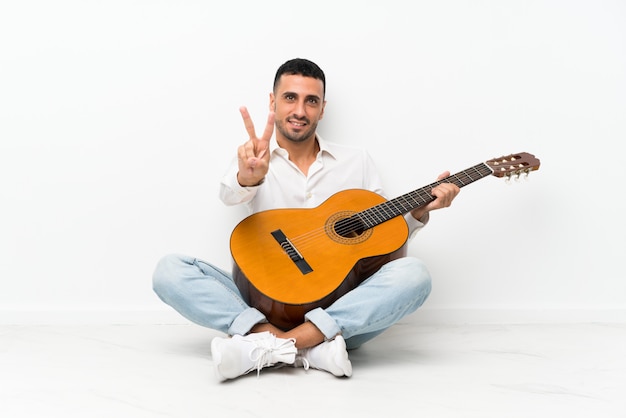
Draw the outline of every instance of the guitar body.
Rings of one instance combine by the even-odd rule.
[[[304,322],[305,313],[318,307],[326,308],[344,294],[353,289],[389,261],[406,255],[406,244],[408,237],[408,227],[403,216],[397,216],[372,228],[364,230],[348,231],[338,226],[354,214],[387,201],[381,195],[365,190],[355,189],[340,192],[332,196],[319,206],[311,209],[279,209],[259,212],[250,216],[237,225],[231,236],[230,248],[234,260],[233,277],[245,301],[266,315],[271,323],[285,330],[290,329]]]

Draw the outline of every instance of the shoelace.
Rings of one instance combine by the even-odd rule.
[[[301,356],[297,356],[295,362],[301,361],[299,362],[301,362],[304,369],[305,370],[309,370],[310,366],[310,364],[308,360],[304,355],[299,355]]]
[[[283,348],[288,348],[291,344],[295,344],[295,339],[289,339],[285,340],[279,345],[275,347],[276,338],[255,341],[258,345],[250,351],[249,357],[251,361],[255,362],[255,365],[253,369],[257,369],[257,378],[260,374],[260,370],[264,367],[274,365],[272,361],[274,352],[280,352]],[[258,353],[256,357],[254,353]]]

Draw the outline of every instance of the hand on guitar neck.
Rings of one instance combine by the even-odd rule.
[[[441,183],[432,189],[431,193],[436,199],[426,205],[417,208],[411,211],[411,215],[416,219],[422,222],[426,220],[425,216],[431,211],[434,210],[449,207],[454,199],[460,191],[460,188],[456,185],[452,183]],[[442,180],[450,176],[450,172],[446,171],[438,176],[437,181]]]

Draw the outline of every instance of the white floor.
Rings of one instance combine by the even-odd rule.
[[[626,416],[626,325],[607,324],[431,326],[399,323],[382,336],[350,354],[354,370],[353,378],[336,378],[325,372],[290,368],[264,369],[259,377],[253,374],[221,384],[214,377],[209,349],[211,339],[219,334],[194,325],[76,326],[0,326],[0,415],[4,417],[117,417],[291,417],[381,416],[465,418],[595,417],[609,418]]]

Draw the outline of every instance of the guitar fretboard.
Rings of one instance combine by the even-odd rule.
[[[412,210],[429,203],[436,198],[430,192],[435,187],[443,183],[453,183],[459,187],[463,187],[476,181],[492,174],[493,170],[485,163],[481,163],[448,177],[380,204],[360,212],[355,215],[362,223],[365,229],[370,229],[397,216],[406,214]]]

